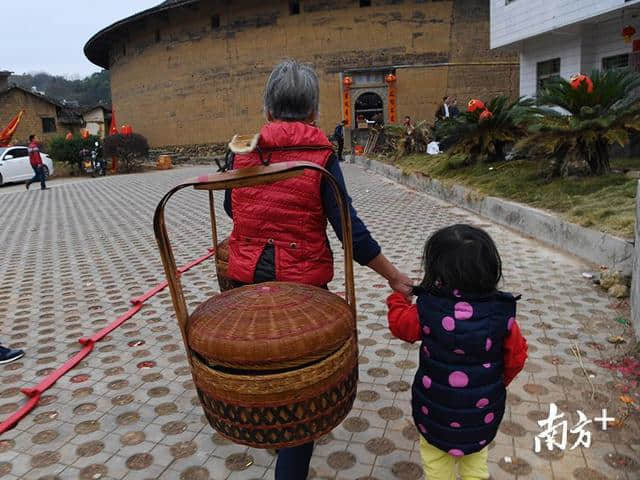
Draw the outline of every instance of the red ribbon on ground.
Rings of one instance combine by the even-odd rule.
[[[90,337],[83,337],[78,340],[84,347],[34,387],[22,388],[21,392],[26,395],[29,399],[22,407],[0,424],[0,435],[12,428],[34,408],[38,403],[42,394],[91,353],[95,344],[132,317],[140,311],[144,303],[167,287],[168,283],[164,281],[142,295],[131,300],[133,306],[126,312],[109,325]],[[180,275],[215,255],[215,251],[212,247],[207,254],[178,269]]]

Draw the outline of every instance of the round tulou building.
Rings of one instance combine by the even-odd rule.
[[[431,121],[444,94],[456,97],[461,109],[472,96],[485,99],[498,94],[518,96],[518,58],[512,52],[489,50],[489,0],[274,0],[269,2],[250,0],[167,0],[159,5],[122,20],[95,34],[85,46],[85,55],[95,64],[110,70],[113,104],[118,122],[132,124],[135,130],[146,135],[152,147],[201,146],[225,143],[236,133],[252,133],[263,123],[262,93],[267,77],[274,65],[284,58],[292,58],[312,64],[319,75],[321,88],[320,125],[328,133],[343,117],[353,129],[362,125],[362,119],[382,114],[386,123],[401,123],[405,115]]]

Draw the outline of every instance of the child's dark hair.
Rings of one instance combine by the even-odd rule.
[[[489,235],[484,230],[468,225],[458,224],[441,229],[434,233],[425,244],[423,256],[423,264],[425,271],[425,276],[420,286],[424,289],[430,290],[434,288],[441,287],[452,290],[456,289],[468,293],[489,293],[495,291],[502,276],[502,266],[501,259],[495,244]]]

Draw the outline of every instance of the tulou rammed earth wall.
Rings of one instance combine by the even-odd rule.
[[[320,127],[328,133],[342,118],[341,93],[341,75],[350,70],[394,70],[397,77],[397,104],[398,122],[405,114],[417,119],[432,119],[443,94],[455,95],[463,105],[470,97],[488,98],[497,94],[518,95],[518,59],[512,52],[489,51],[489,2],[480,0],[373,0],[370,7],[362,8],[357,0],[307,0],[300,2],[300,14],[291,15],[289,0],[267,2],[243,0],[233,2],[213,1],[191,2],[127,24],[111,33],[108,60],[111,77],[113,102],[119,122],[132,124],[136,130],[147,136],[152,146],[205,144],[228,141],[233,134],[255,132],[263,122],[261,93],[271,68],[284,57],[292,57],[312,64],[319,74],[321,85]]]

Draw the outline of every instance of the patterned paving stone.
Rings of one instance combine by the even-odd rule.
[[[640,425],[629,421],[622,431],[603,432],[593,428],[592,446],[559,454],[533,451],[534,436],[541,431],[537,422],[547,417],[550,400],[573,421],[579,408],[594,417],[618,398],[616,379],[593,362],[611,356],[616,348],[605,339],[623,333],[611,301],[581,276],[592,267],[443,202],[412,191],[350,165],[344,165],[345,176],[357,210],[392,261],[418,281],[421,276],[421,250],[428,235],[440,227],[460,222],[483,226],[497,242],[504,263],[504,289],[523,295],[518,307],[519,324],[528,337],[530,358],[525,370],[509,387],[507,410],[497,438],[489,447],[490,470],[494,479],[633,480],[640,474],[637,458]],[[96,345],[91,355],[47,392],[36,410],[0,440],[0,476],[29,479],[50,478],[96,479],[165,478],[185,480],[273,478],[275,455],[234,444],[212,430],[203,416],[190,374],[168,292],[162,292],[143,307],[140,313]],[[54,188],[45,194],[21,190],[1,195],[0,224],[0,329],[2,342],[28,351],[23,360],[0,368],[0,421],[25,401],[19,389],[36,383],[81,348],[76,339],[101,329],[129,308],[131,299],[164,279],[151,224],[155,204],[173,185],[210,170],[202,167],[77,181]],[[387,330],[385,298],[389,292],[385,282],[365,268],[356,266],[360,360],[360,383],[355,406],[341,426],[317,442],[311,479],[387,480],[423,478],[418,448],[419,434],[411,419],[410,388],[417,365],[419,345],[406,344],[393,338]],[[182,265],[206,252],[210,239],[206,194],[185,190],[168,209],[168,222],[177,263]],[[183,275],[185,297],[191,309],[218,291],[211,261]],[[337,269],[331,290],[343,292],[341,248],[330,233]],[[577,347],[597,392],[593,397],[575,352]],[[229,233],[230,221],[220,212],[217,223],[221,236]]]

